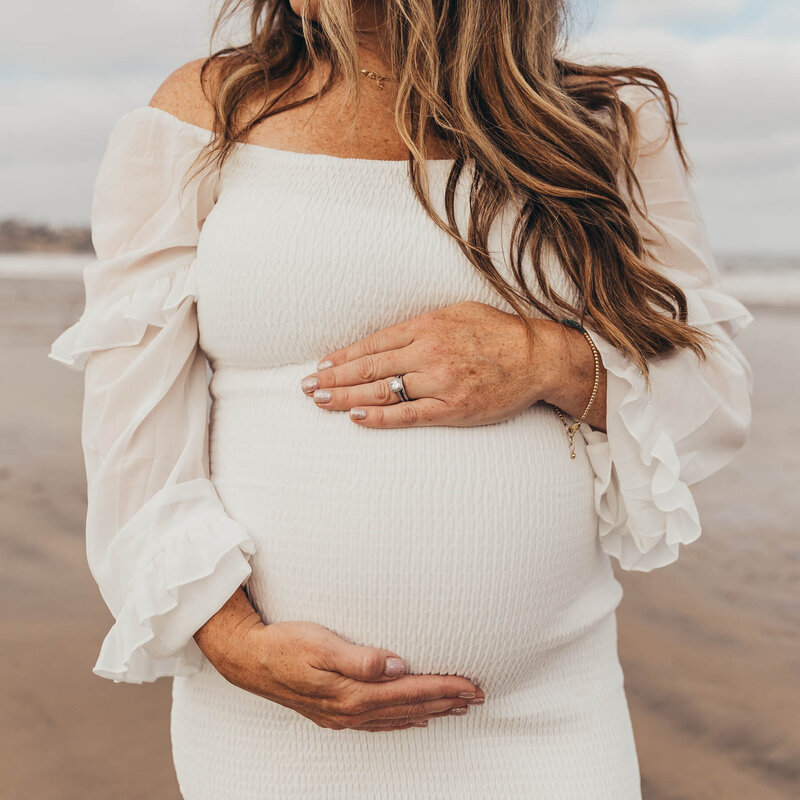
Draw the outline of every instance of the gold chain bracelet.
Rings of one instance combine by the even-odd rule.
[[[585,328],[579,323],[573,320],[564,318],[561,323],[580,331],[590,345],[593,355],[595,372],[593,389],[588,403],[581,417],[575,422],[568,424],[562,411],[557,405],[550,404],[566,429],[571,459],[576,457],[574,446],[574,436],[592,407],[598,392],[600,376],[600,358],[599,353],[592,339]]]

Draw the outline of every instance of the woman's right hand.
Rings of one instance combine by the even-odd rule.
[[[430,717],[447,714],[456,708],[466,708],[469,702],[458,693],[483,694],[473,683],[462,677],[438,675],[405,675],[403,662],[395,653],[375,647],[359,646],[342,639],[324,626],[312,622],[298,621],[255,626],[249,631],[243,644],[248,655],[226,678],[235,685],[292,709],[325,728],[385,731],[425,725]]]
[[[223,609],[195,634],[195,640],[221,675],[236,686],[294,710],[324,728],[386,731],[426,725],[431,717],[467,713],[467,706],[485,698],[480,688],[466,678],[448,675],[405,675],[403,661],[397,654],[380,648],[356,645],[338,636],[326,627],[312,622],[296,621],[264,624],[240,588]],[[473,693],[475,698],[458,696]]]

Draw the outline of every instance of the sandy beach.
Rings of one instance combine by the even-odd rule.
[[[751,441],[733,464],[695,489],[705,530],[700,540],[684,550],[678,563],[650,574],[617,573],[625,589],[619,613],[620,649],[642,770],[645,800],[792,800],[800,796],[800,630],[798,603],[800,580],[800,495],[796,487],[800,477],[799,416],[800,310],[750,307],[757,319],[740,343],[756,372],[755,411]],[[51,340],[81,314],[83,285],[72,279],[37,280],[0,277],[0,371],[5,377],[0,395],[0,676],[0,798],[12,800],[180,800],[170,754],[169,727],[170,680],[139,686],[116,684],[93,675],[91,669],[111,619],[86,565],[84,547],[85,482],[80,440],[82,377],[45,357]]]

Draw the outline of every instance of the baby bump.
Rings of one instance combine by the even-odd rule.
[[[593,473],[581,446],[576,460],[570,460],[563,426],[550,409],[540,403],[502,423],[464,428],[440,426],[375,430],[354,425],[346,412],[322,410],[299,390],[299,380],[313,370],[313,364],[295,364],[267,371],[218,369],[212,383],[213,405],[210,446],[212,478],[230,515],[250,528],[257,545],[249,587],[250,597],[266,621],[313,620],[354,643],[383,647],[400,653],[413,672],[472,674],[510,687],[525,679],[524,669],[564,635],[563,621],[581,601],[589,584],[607,575],[607,561],[598,546],[592,496]]]

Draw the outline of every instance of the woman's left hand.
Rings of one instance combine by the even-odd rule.
[[[521,318],[481,302],[465,301],[426,313],[372,333],[363,339],[323,357],[316,372],[302,379],[300,388],[325,410],[351,410],[351,419],[364,427],[387,428],[436,425],[473,426],[494,423],[513,417],[537,401],[547,398],[549,390],[562,379],[565,339],[572,339],[563,326],[550,320],[535,320],[535,344],[530,347]],[[409,401],[403,401],[389,386],[390,379],[401,373]],[[587,351],[589,346],[578,332],[578,337]],[[576,390],[583,393],[585,380]],[[591,381],[584,397],[591,392]]]

